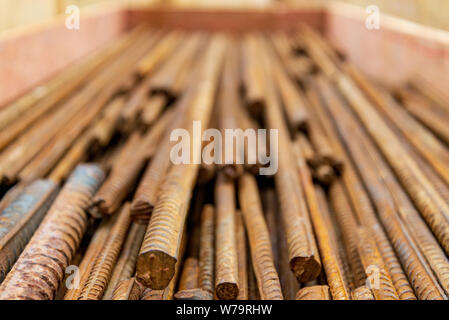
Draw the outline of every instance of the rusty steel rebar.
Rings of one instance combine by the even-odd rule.
[[[173,116],[173,112],[167,111],[159,120],[145,135],[135,132],[127,141],[118,155],[116,161],[113,165],[111,172],[106,180],[95,196],[92,202],[92,206],[89,210],[95,218],[102,215],[109,215],[116,211],[125,197],[128,195],[149,157],[155,152],[156,147]]]
[[[199,260],[199,276],[198,283],[200,288],[207,293],[209,299],[213,299],[215,285],[214,284],[214,273],[215,247],[214,249],[215,241],[215,208],[211,205],[208,204],[204,206],[201,216]]]
[[[364,226],[369,229],[377,244],[401,300],[416,299],[412,289],[395,253],[393,247],[379,222],[370,199],[357,173],[353,164],[342,143],[338,138],[338,133],[330,116],[323,104],[319,103],[316,107],[317,116],[327,131],[334,148],[345,162],[346,169],[342,174],[342,179],[358,220]],[[314,83],[320,90],[325,103],[329,107],[339,103],[339,99],[324,78],[318,77]]]
[[[157,119],[163,111],[166,106],[168,102],[166,97],[162,95],[154,95],[149,97],[144,106],[141,115],[140,120],[145,127],[150,127]]]
[[[286,71],[282,65],[280,59],[272,49],[267,50],[267,52],[270,56],[273,68],[274,82],[281,98],[285,113],[287,117],[287,121],[290,127],[294,131],[301,131],[308,132],[309,116],[305,105],[306,103],[305,98],[300,89],[289,77]]]
[[[125,72],[132,72],[131,65],[152,43],[153,38],[148,37],[141,43],[135,44],[111,64],[97,75],[94,79],[68,99],[50,117],[44,117],[6,148],[0,156],[0,176],[7,181],[15,181],[23,168],[39,153],[39,158],[32,160],[36,163],[31,166],[43,166],[43,170],[48,170],[47,166],[61,156],[61,152],[69,147],[68,143],[77,137],[80,133],[80,129],[84,128],[95,115],[101,110],[120,85],[123,80],[116,75]],[[67,129],[67,124],[75,122],[74,128],[70,128],[70,135],[66,137],[60,133]],[[53,161],[46,161],[46,152],[51,152],[48,156]],[[105,90],[98,92],[108,81],[109,83]],[[57,142],[58,138],[63,139],[60,146]],[[39,152],[45,147],[45,152]],[[111,84],[110,78],[114,79]]]
[[[76,165],[87,157],[90,148],[95,146],[97,144],[105,148],[112,138],[120,109],[123,104],[123,99],[119,97],[110,102],[103,112],[102,117],[84,133],[76,141],[51,171],[48,175],[48,178],[58,183],[67,177]]]
[[[360,141],[363,133],[350,113],[342,104],[328,105],[330,111],[334,116],[338,111],[339,121],[335,123],[338,131],[347,147],[350,154],[359,170],[367,188],[374,200],[374,203],[378,210],[379,216],[390,238],[406,271],[419,298],[424,299],[433,299],[442,297],[440,291],[422,258],[420,253],[415,250],[415,245],[410,237],[409,232],[398,218],[392,197],[385,188],[380,178],[374,169],[375,165],[372,160],[368,158],[366,147]],[[354,132],[356,132],[358,139],[354,139]]]
[[[182,77],[185,69],[190,67],[194,62],[194,58],[198,51],[203,48],[206,42],[207,38],[206,34],[201,32],[194,32],[186,37],[182,42],[179,47],[166,61],[152,76],[149,83],[149,87],[153,94],[161,94],[170,99],[179,96],[181,90],[185,89],[179,84],[179,78]]]
[[[134,279],[136,278],[132,278],[128,279],[125,279],[120,281],[113,292],[112,297],[111,295],[111,300],[140,300],[140,298],[144,290],[144,287],[139,282]]]
[[[283,230],[278,212],[279,210],[279,205],[277,199],[275,190],[269,189],[263,194],[264,202],[264,209],[267,215],[267,223],[268,221],[268,216],[271,210],[275,216],[276,215],[275,227],[276,227],[274,234],[278,235],[277,244],[277,248],[272,250],[278,252],[278,259],[276,260],[278,265],[278,272],[283,295],[285,300],[294,300],[297,292],[299,289],[299,285],[297,280],[289,265],[287,242]],[[270,235],[273,233],[270,229]]]
[[[134,223],[131,226],[124,244],[119,257],[117,258],[117,262],[114,267],[113,271],[109,280],[107,288],[103,296],[102,300],[108,300],[112,298],[114,291],[120,282],[129,279],[134,275],[137,258],[142,241],[145,233],[146,225],[142,224]]]
[[[57,187],[51,180],[38,180],[25,187],[20,193],[0,214],[0,281],[1,283],[14,264],[46,213],[57,192]]]
[[[278,146],[279,154],[277,158],[278,164],[278,170],[275,176],[275,184],[281,208],[281,213],[282,221],[286,235],[290,264],[293,271],[298,279],[302,282],[310,281],[318,277],[321,267],[318,255],[319,255],[308,214],[307,206],[304,197],[294,161],[293,156],[289,151],[293,148],[288,133],[288,129],[282,114],[280,105],[273,87],[272,83],[270,63],[265,55],[264,62],[267,101],[265,111],[265,120],[269,129],[273,129],[278,131]],[[262,41],[259,49],[263,51]]]
[[[152,289],[158,290],[166,288],[175,273],[175,267],[178,261],[182,226],[184,225],[191,193],[199,167],[197,163],[175,165],[170,168],[162,185],[158,201],[152,215],[139,256],[137,266],[137,279]],[[227,45],[227,38],[221,35],[216,35],[211,40],[205,55],[202,68],[198,78],[199,82],[194,93],[195,101],[188,110],[185,122],[189,132],[193,131],[193,121],[198,121],[207,127],[210,117],[214,95],[218,82],[218,73],[221,68],[223,55]],[[200,156],[202,143],[198,143],[198,148],[193,147],[193,160]]]
[[[0,128],[4,129],[0,135],[0,150],[16,138],[26,129],[49,111],[55,108],[56,104],[69,95],[92,75],[97,72],[129,48],[135,39],[139,39],[142,35],[143,27],[139,26],[132,31],[117,42],[93,54],[86,59],[80,62],[75,64],[45,84],[34,89],[4,109],[0,110]]]
[[[176,286],[178,282],[179,275],[181,271],[181,263],[177,263],[175,267],[174,274],[168,285],[165,289],[154,290],[150,288],[146,288],[142,294],[141,300],[172,300],[174,297]],[[187,237],[188,239],[186,228],[182,232],[182,237],[180,245],[180,256],[183,257],[186,250],[187,244]]]
[[[349,74],[368,97],[374,102],[373,106],[382,114],[384,119],[398,129],[398,135],[402,134],[427,161],[444,180],[449,184],[449,170],[446,168],[449,161],[449,151],[444,143],[436,138],[426,127],[421,124],[396,103],[392,97],[384,90],[371,84],[368,79],[361,74],[353,65],[345,64],[345,71]]]
[[[54,202],[46,216],[12,269],[9,273],[0,287],[0,299],[52,299],[56,293],[65,272],[65,269],[69,264],[80,242],[85,230],[88,218],[85,210],[91,198],[105,176],[100,168],[94,165],[84,164],[76,168]]]
[[[130,204],[126,203],[119,212],[115,221],[101,251],[93,262],[93,265],[88,278],[77,300],[97,300],[101,299],[107,286],[108,282],[113,271],[113,267],[116,261],[123,244],[128,229],[131,222],[130,215]]]
[[[359,241],[357,233],[357,226],[358,224],[343,186],[340,181],[336,181],[329,189],[329,197],[333,210],[334,215],[342,232],[342,236],[346,253],[351,269],[354,280],[354,285],[358,287],[364,284],[366,279],[366,276],[358,250],[357,245]]]
[[[334,300],[350,300],[349,291],[346,283],[342,266],[340,260],[339,253],[332,241],[335,236],[332,236],[327,220],[324,216],[325,212],[322,212],[320,209],[310,173],[307,168],[302,152],[298,145],[294,145],[294,152],[297,158],[297,164],[298,172],[302,185],[309,210],[310,215],[314,228],[315,233],[320,251],[322,262],[331,293]]]
[[[326,285],[319,285],[315,286],[305,287],[298,291],[296,296],[296,300],[331,300],[331,297],[329,291],[329,287]]]
[[[366,286],[360,286],[351,292],[352,299],[355,300],[375,300],[375,299],[371,290]]]
[[[236,221],[236,238],[237,244],[238,274],[238,283],[239,293],[237,299],[240,300],[248,300],[248,267],[247,262],[248,264],[247,248],[248,248],[246,232],[244,223],[241,211],[237,209],[235,223]]]
[[[238,285],[239,281],[237,244],[236,239],[236,217],[235,188],[233,180],[224,175],[221,171],[217,176],[215,190],[216,218],[216,239],[215,244],[216,254],[215,263],[216,267],[215,280],[215,288],[216,296],[220,299],[232,300],[237,298],[239,291]]]
[[[447,254],[449,250],[449,207],[434,188],[418,166],[415,160],[408,156],[399,139],[392,130],[382,118],[375,106],[371,103],[354,81],[349,76],[338,70],[334,70],[334,74],[329,76],[334,82],[336,86],[349,102],[348,104],[351,108],[358,116],[361,122],[377,145],[398,177],[402,185],[418,208],[437,237]],[[318,50],[321,54],[320,58],[314,57],[322,69],[324,64],[330,64],[336,68],[327,56],[322,51]]]
[[[389,275],[385,267],[379,252],[373,239],[369,237],[368,233],[362,226],[357,229],[358,240],[357,245],[363,265],[368,276],[369,286],[376,300],[398,300],[399,298]]]
[[[150,220],[149,219],[158,198],[159,190],[170,167],[171,163],[168,159],[170,155],[171,149],[174,144],[170,139],[171,132],[178,127],[182,125],[183,118],[186,114],[186,109],[190,107],[194,97],[194,84],[192,84],[177,104],[177,114],[171,125],[168,126],[162,138],[156,154],[145,171],[133,198],[131,209],[131,213],[134,219]]]
[[[181,31],[172,31],[156,44],[152,50],[148,53],[141,59],[136,67],[136,75],[143,78],[153,71],[155,68],[165,57],[173,52],[181,42]]]
[[[418,73],[419,74],[414,74],[409,83],[411,87],[415,89],[428,99],[434,103],[437,107],[444,111],[449,112],[449,108],[447,104],[447,100],[448,98],[446,93],[438,88],[429,81],[428,76],[424,76]]]
[[[240,101],[238,83],[238,75],[237,62],[238,56],[233,44],[231,44],[225,58],[223,73],[217,98],[217,104],[216,121],[223,137],[225,137],[224,144],[220,150],[222,157],[220,166],[225,174],[231,178],[236,179],[243,174],[245,158],[245,147],[244,142],[238,136],[234,139],[233,135],[228,135],[228,133],[239,129],[238,117],[236,110],[240,108]],[[253,159],[252,163],[256,163],[257,159]]]
[[[260,294],[261,300],[283,300],[283,297],[278,275],[275,266],[270,239],[263,213],[258,188],[255,179],[252,175],[246,174],[239,179],[239,199],[249,239],[253,264]]]
[[[79,279],[78,287],[74,287],[70,288],[66,291],[64,296],[64,300],[77,300],[89,276],[93,266],[92,262],[98,255],[102,251],[105,242],[109,234],[114,222],[114,218],[108,217],[103,219],[101,223],[96,230],[91,239],[82,259],[78,265]]]
[[[259,118],[262,116],[266,97],[265,96],[265,88],[262,65],[263,65],[262,57],[259,51],[258,52],[257,42],[260,35],[254,33],[245,34],[243,41],[241,43],[241,52],[242,78],[245,102],[248,109],[254,118]]]
[[[430,101],[413,90],[409,89],[399,89],[399,93],[403,107],[415,118],[421,122],[443,141],[447,144],[449,143],[449,130],[446,122],[449,120],[449,111],[440,110],[434,107],[431,101]]]
[[[325,192],[321,186],[315,185],[315,192],[318,204],[318,207],[321,212],[327,226],[331,239],[335,245],[334,246],[334,250],[338,253],[337,256],[338,262],[343,272],[343,279],[345,283],[347,288],[351,290],[355,287],[354,282],[355,277],[351,269],[348,261],[348,257],[346,253],[341,229],[338,224],[335,214],[330,207],[330,201],[328,201],[328,196]]]

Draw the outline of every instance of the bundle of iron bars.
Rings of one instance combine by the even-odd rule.
[[[302,24],[290,32],[236,34],[156,30],[140,26],[0,110],[0,175],[2,191],[0,206],[0,299],[140,300],[195,299],[404,300],[446,300],[449,290],[449,109],[448,96],[434,88],[428,80],[417,76],[401,88],[388,88],[370,80],[311,28]],[[180,128],[194,136],[194,121],[202,123],[201,135],[208,127],[222,133],[227,129],[277,129],[277,150],[247,140],[230,161],[173,163],[173,131]],[[211,146],[207,143],[193,144],[191,158],[196,159]],[[259,175],[269,164],[264,159],[277,162],[275,173]],[[256,161],[249,161],[249,154],[257,154]]]

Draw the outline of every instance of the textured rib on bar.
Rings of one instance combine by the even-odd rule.
[[[361,175],[377,209],[382,222],[417,294],[420,299],[437,299],[441,297],[439,285],[434,282],[433,276],[427,266],[420,253],[416,248],[404,224],[399,218],[397,214],[393,199],[376,171],[376,165],[365,146],[367,137],[360,126],[355,120],[350,112],[341,104],[335,104],[328,110],[334,115],[339,114],[339,120],[336,124],[340,134],[347,147],[350,154],[359,170]],[[354,139],[354,132],[356,136],[359,139]]]
[[[139,282],[134,279],[136,278],[129,278],[131,279],[126,279],[119,282],[113,293],[111,297],[111,300],[140,300],[140,298],[143,292],[144,288]]]
[[[378,251],[374,241],[362,226],[357,231],[359,241],[358,246],[361,258],[370,282],[370,287],[376,300],[398,300],[399,298],[391,280],[386,270],[379,252]]]
[[[342,174],[342,178],[348,195],[355,213],[360,224],[370,230],[371,234],[374,238],[397,291],[401,300],[407,300],[416,299],[414,293],[402,268],[391,243],[379,222],[368,194],[363,185],[360,177],[357,175],[355,167],[341,142],[338,138],[338,132],[333,122],[330,117],[330,113],[326,111],[323,104],[319,103],[315,109],[319,118],[323,125],[327,130],[335,150],[340,154],[345,163],[345,169]],[[339,103],[338,97],[328,83],[322,77],[318,77],[315,83],[320,90],[326,106],[330,108],[335,104]]]
[[[215,216],[214,207],[211,205],[205,205],[202,212],[201,219],[200,244],[199,255],[199,287],[210,295],[209,298],[212,299],[214,292],[214,260],[215,254],[214,244]]]
[[[79,270],[79,274],[80,278],[78,287],[73,287],[67,290],[64,296],[64,300],[77,300],[80,294],[83,289],[93,267],[92,261],[96,258],[101,251],[113,225],[116,216],[108,218],[104,218],[93,235],[86,250],[82,259],[78,266]]]
[[[329,292],[329,287],[326,285],[315,286],[307,287],[303,288],[298,291],[296,296],[296,300],[331,300],[331,298]]]
[[[238,300],[248,300],[248,263],[247,248],[248,250],[247,239],[242,214],[240,210],[236,210],[236,220],[235,218],[236,225],[237,252],[238,264],[238,274],[239,280],[238,287],[239,289]]]
[[[341,228],[344,245],[354,279],[355,288],[361,286],[365,283],[366,275],[357,248],[357,244],[359,240],[357,234],[357,223],[355,216],[351,207],[343,186],[340,181],[336,181],[329,189],[329,198],[332,205],[333,211],[339,226]]]
[[[29,185],[1,212],[0,219],[0,283],[4,279],[24,248],[46,213],[57,192],[57,187],[51,180],[38,180]]]
[[[145,233],[146,227],[144,224],[133,223],[127,236],[127,238],[124,244],[121,252],[108,283],[108,286],[103,296],[103,300],[107,300],[111,299],[114,290],[120,281],[128,279],[132,277],[135,271],[135,268],[140,247]]]
[[[278,130],[278,147],[279,153],[277,158],[278,164],[278,171],[275,176],[275,183],[281,209],[281,215],[287,242],[290,265],[293,271],[300,282],[304,282],[313,280],[319,275],[321,268],[318,251],[314,237],[303,193],[295,165],[291,154],[292,144],[288,135],[288,129],[282,114],[281,108],[273,86],[269,59],[265,57],[264,62],[267,103],[265,110],[265,118],[268,128]],[[260,45],[260,51],[266,48],[262,45]]]
[[[341,74],[336,81],[338,86],[349,101],[351,107],[359,117],[369,133],[376,143],[395,172],[404,188],[405,188],[416,205],[439,240],[446,252],[449,252],[449,205],[445,203],[417,165],[416,161],[407,155],[406,151],[398,139],[363,94],[347,76]]]
[[[96,258],[93,263],[93,266],[87,281],[78,299],[79,300],[97,300],[101,299],[105,290],[114,267],[117,258],[124,242],[130,223],[130,204],[126,203],[119,213],[101,252]]]
[[[161,188],[159,199],[155,208],[142,245],[137,265],[137,279],[147,286],[153,289],[163,289],[168,286],[175,272],[175,267],[179,258],[180,244],[191,193],[199,167],[197,164],[180,164],[171,167]],[[216,89],[218,76],[226,44],[226,39],[219,35],[213,37],[205,54],[204,63],[198,78],[198,83],[194,94],[195,98],[187,113],[186,120],[191,131],[192,122],[196,120],[201,121],[203,128],[208,125]],[[201,148],[192,151],[194,158],[200,154]]]
[[[65,273],[65,269],[69,264],[77,249],[85,230],[87,223],[87,215],[84,211],[92,197],[104,178],[104,173],[97,165],[84,164],[78,166],[72,174],[53,204],[40,226],[31,239],[26,248],[0,287],[0,299],[35,299],[40,300],[53,299]]]
[[[275,266],[270,239],[263,213],[258,188],[255,179],[252,175],[246,174],[239,179],[239,202],[241,206],[244,219],[249,238],[253,265],[255,272],[261,299],[266,300],[283,300],[283,296],[277,272]]]
[[[295,144],[293,151],[297,157],[298,171],[307,202],[311,218],[319,247],[323,265],[329,285],[333,299],[336,300],[350,300],[349,289],[347,288],[344,276],[344,271],[340,262],[341,260],[339,253],[333,241],[336,236],[332,237],[329,223],[325,223],[330,219],[324,216],[325,212],[321,212],[311,176],[301,151]]]
[[[236,217],[235,188],[233,180],[225,176],[223,172],[220,172],[217,177],[215,189],[215,199],[217,216],[216,227],[216,244],[215,242],[216,253],[215,266],[216,264],[215,287],[216,296],[220,299],[236,299],[239,293],[238,284],[239,280],[238,269],[238,263],[235,221]]]

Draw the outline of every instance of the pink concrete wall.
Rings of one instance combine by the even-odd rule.
[[[29,28],[12,33],[4,33],[0,38],[0,106],[3,106],[55,74],[66,66],[116,37],[127,27],[126,13],[115,9],[96,14],[87,13],[81,15],[80,30],[67,30],[64,20],[59,19],[49,24],[42,25],[37,28]]]

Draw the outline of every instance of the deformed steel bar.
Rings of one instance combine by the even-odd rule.
[[[249,295],[248,290],[248,256],[247,251],[248,245],[247,236],[243,219],[242,212],[239,210],[237,210],[235,219],[236,225],[236,239],[237,243],[238,275],[238,283],[239,293],[237,299],[240,300],[248,300]]]
[[[65,273],[65,268],[69,265],[85,231],[88,216],[85,211],[92,195],[99,186],[104,177],[102,170],[97,165],[83,164],[76,168],[52,205],[49,211],[16,263],[3,282],[0,287],[0,299],[53,299]]]
[[[139,282],[134,279],[136,278],[131,278],[129,279],[125,279],[120,281],[113,292],[110,300],[140,300],[142,294],[145,288]]]
[[[331,118],[331,114],[326,111],[327,108],[339,103],[339,98],[323,77],[318,77],[312,86],[319,88],[323,99],[323,103],[318,103],[315,110],[319,119],[328,132],[328,135],[333,146],[345,163],[345,169],[342,175],[342,179],[358,221],[364,226],[369,229],[378,246],[379,250],[386,265],[401,300],[416,299],[412,289],[391,244],[378,219],[371,201],[368,194],[363,185],[361,179],[356,172],[356,169],[345,148],[339,138],[338,132]],[[327,105],[326,109],[324,104]]]
[[[214,275],[215,247],[215,210],[213,206],[207,203],[203,208],[201,215],[199,260],[199,275],[198,284],[200,289],[207,293],[209,299],[212,299],[215,291]]]
[[[102,221],[91,238],[88,246],[80,263],[78,264],[79,280],[78,286],[70,288],[66,291],[64,296],[64,300],[77,300],[89,276],[93,266],[93,262],[98,255],[103,249],[106,240],[109,234],[115,220],[115,218],[108,217],[102,220]]]
[[[107,286],[108,282],[113,271],[114,266],[124,242],[131,221],[130,216],[130,204],[126,202],[118,214],[113,226],[104,244],[103,248],[94,261],[88,278],[77,300],[97,300],[101,299]]]
[[[278,275],[275,266],[270,239],[263,213],[259,192],[255,178],[249,174],[245,174],[239,180],[239,200],[248,234],[252,258],[253,266],[258,284],[261,300],[283,300],[283,297]]]
[[[437,110],[432,106],[432,102],[413,90],[408,89],[404,89],[399,92],[402,101],[402,105],[411,115],[422,123],[443,141],[447,144],[449,144],[449,130],[447,123],[449,120],[449,111],[445,112],[441,110]]]
[[[379,112],[390,126],[394,126],[414,147],[428,162],[443,179],[449,185],[449,171],[446,164],[449,163],[449,149],[425,127],[421,124],[397,104],[391,96],[385,91],[371,83],[366,77],[352,65],[346,64],[344,69],[352,78],[374,104],[373,105]]]
[[[331,300],[331,297],[329,291],[329,287],[326,285],[317,285],[315,286],[304,287],[298,291],[296,296],[296,300]]]
[[[294,147],[294,152],[297,158],[297,174],[299,174],[300,179],[308,207],[320,251],[320,255],[331,293],[334,300],[350,300],[350,293],[345,280],[344,273],[340,260],[339,253],[333,242],[335,236],[332,236],[329,229],[330,225],[326,223],[327,219],[323,216],[324,212],[320,211],[318,201],[310,172],[309,172],[301,151],[296,144]]]
[[[267,101],[265,111],[265,118],[267,127],[278,131],[278,146],[279,154],[276,160],[278,161],[278,170],[275,176],[275,183],[281,209],[282,222],[286,236],[290,263],[291,268],[300,282],[306,282],[315,279],[319,275],[321,268],[318,250],[309,218],[307,208],[293,156],[289,151],[292,150],[292,145],[278,99],[272,83],[271,70],[269,59],[265,56],[263,65],[265,73],[264,78],[266,82],[266,91]],[[264,49],[264,45],[260,45],[260,51]]]
[[[228,131],[240,129],[238,125],[238,115],[236,111],[240,104],[239,90],[238,85],[238,67],[237,62],[238,56],[233,43],[231,44],[225,58],[223,73],[217,98],[217,118],[218,126],[221,132],[222,136],[226,137],[224,146],[222,146],[222,163],[220,166],[224,173],[232,179],[236,179],[243,174],[244,168],[243,166],[245,158],[244,141],[238,138],[235,139],[236,143],[234,148],[234,137],[232,136],[230,144],[228,140]],[[252,163],[256,163],[257,159],[253,159]],[[233,154],[233,157],[228,156]]]
[[[357,288],[351,292],[352,300],[375,300],[375,299],[372,292],[368,287],[364,285]]]
[[[357,245],[359,241],[359,238],[357,234],[357,227],[358,223],[355,216],[346,193],[342,184],[339,180],[329,187],[329,197],[335,217],[342,232],[341,232],[348,261],[353,275],[355,288],[361,286],[366,282],[366,274],[359,254]]]
[[[232,300],[236,299],[239,293],[238,282],[239,284],[238,259],[236,235],[236,205],[235,200],[236,196],[235,191],[234,181],[221,172],[217,175],[215,190],[216,218],[216,240],[215,244],[216,250],[216,258],[215,291],[218,298],[224,300]]]
[[[14,264],[34,232],[45,215],[57,192],[57,186],[52,181],[46,180],[37,180],[24,188],[22,192],[0,213],[0,284]]]
[[[167,127],[166,131],[161,139],[160,145],[158,145],[158,151],[146,169],[134,195],[131,207],[131,213],[134,219],[138,219],[149,220],[157,200],[160,188],[170,167],[171,163],[169,160],[171,150],[174,144],[170,139],[171,132],[179,126],[181,126],[187,110],[193,102],[194,94],[194,84],[192,84],[177,103],[175,107],[177,114],[171,125]]]
[[[134,275],[137,258],[142,241],[145,233],[146,225],[137,223],[132,223],[125,242],[124,241],[123,247],[115,265],[113,271],[109,280],[107,288],[103,296],[102,300],[108,300],[112,298],[114,291],[120,282],[130,279]]]
[[[398,296],[388,272],[385,267],[381,256],[373,239],[369,235],[369,234],[362,226],[357,229],[358,238],[359,242],[357,244],[361,259],[369,280],[369,286],[376,300],[399,300],[399,296]]]
[[[420,299],[438,299],[442,297],[438,289],[439,286],[435,284],[429,271],[419,252],[415,251],[415,245],[411,239],[408,231],[398,217],[391,194],[388,191],[375,170],[375,165],[368,155],[366,149],[360,140],[363,135],[360,127],[347,109],[341,104],[335,104],[328,109],[334,116],[338,114],[339,120],[336,124],[338,131],[357,167],[365,183],[367,189],[371,195],[385,229],[390,238],[414,288],[417,294]],[[358,139],[353,139],[356,131]]]
[[[158,290],[166,288],[175,274],[175,268],[178,263],[183,226],[184,226],[191,193],[200,166],[194,162],[193,163],[175,165],[170,168],[162,185],[159,197],[146,233],[137,263],[137,279],[150,288]],[[218,82],[218,74],[221,69],[222,60],[227,44],[227,38],[222,35],[216,35],[211,40],[205,55],[202,68],[199,73],[197,86],[194,93],[194,101],[188,110],[185,121],[189,132],[193,132],[193,121],[198,121],[207,127]],[[201,152],[201,142],[193,148],[192,153],[193,159],[197,159]]]
[[[295,131],[302,131],[307,132],[308,128],[308,122],[309,118],[307,109],[305,105],[306,103],[304,96],[297,85],[292,81],[284,68],[281,64],[280,58],[274,53],[272,48],[266,51],[270,54],[270,59],[272,60],[274,80],[284,108],[290,128]]]
[[[106,48],[94,53],[86,59],[80,62],[75,64],[45,84],[41,85],[34,89],[29,93],[20,98],[0,112],[0,129],[7,129],[0,136],[0,149],[2,149],[28,127],[49,110],[55,107],[55,105],[70,94],[93,74],[119,55],[122,51],[127,49],[137,37],[141,35],[143,28],[139,26],[121,39]]]

